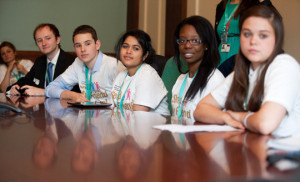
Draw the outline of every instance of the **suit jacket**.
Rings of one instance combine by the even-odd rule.
[[[18,80],[15,84],[17,84],[21,87],[25,85],[28,85],[40,88],[45,88],[45,78],[47,66],[47,59],[46,55],[42,55],[44,56],[39,57],[35,60],[34,64],[30,70],[26,75],[26,76]],[[74,61],[76,57],[70,54],[65,52],[61,49],[60,48],[60,52],[54,72],[53,80],[65,71]],[[80,91],[78,85],[77,85],[76,89],[74,86],[73,91],[81,92]],[[10,90],[13,85],[11,85],[11,86],[7,88],[7,91]]]

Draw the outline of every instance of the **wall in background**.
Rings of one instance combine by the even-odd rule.
[[[0,0],[0,42],[5,40],[13,42],[18,50],[38,50],[33,39],[33,31],[37,24],[47,22],[55,24],[58,28],[60,32],[62,40],[61,41],[62,48],[66,51],[73,51],[72,34],[75,28],[80,25],[85,24],[93,26],[96,30],[101,43],[101,50],[104,52],[114,52],[114,47],[120,35],[126,31],[127,5],[127,0],[58,0]]]
[[[300,8],[300,0],[290,0],[286,1],[278,0],[272,0],[273,5],[276,7],[282,16],[285,29],[284,49],[286,53],[290,54],[297,59],[298,62],[300,62],[300,48],[299,44],[300,40],[300,35],[299,31],[300,29],[299,12],[298,12]]]
[[[165,25],[166,21],[165,18],[166,0],[140,0],[139,9],[139,29],[143,30],[149,34],[151,38],[153,47],[156,51],[156,53],[160,55],[164,55],[165,49]]]

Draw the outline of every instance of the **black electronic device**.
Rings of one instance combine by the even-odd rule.
[[[24,89],[19,88],[21,89],[18,89],[18,91],[20,94],[21,95],[25,95],[25,93],[24,93],[27,88],[22,88]]]
[[[79,102],[71,103],[73,102],[68,102],[68,104],[72,105],[70,106],[81,107],[108,107],[112,105],[111,103],[107,103],[93,102]]]
[[[9,110],[10,110],[17,113],[22,113],[23,111],[19,108],[6,103],[0,102],[0,113],[5,112]]]

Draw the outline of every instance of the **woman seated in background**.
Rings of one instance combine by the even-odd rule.
[[[126,33],[120,38],[116,46],[116,56],[118,60],[120,60],[127,69],[117,75],[113,85],[112,96],[114,105],[122,110],[130,110],[151,111],[165,115],[169,115],[168,105],[166,101],[167,91],[160,77],[156,71],[149,65],[153,59],[151,59],[152,55],[152,49],[151,40],[149,35],[143,31],[139,30],[134,30]]]
[[[184,19],[177,27],[174,34],[175,44],[175,54],[174,59],[178,68],[182,73],[181,66],[180,57],[188,64],[188,72],[180,75],[172,89],[172,115],[183,119],[183,121],[191,124],[194,123],[193,113],[199,101],[207,95],[214,88],[224,80],[222,73],[216,69],[220,59],[220,56],[218,50],[217,43],[213,28],[209,21],[200,16],[191,16],[191,17]]]
[[[16,49],[15,47],[12,43],[5,41],[1,43],[0,47],[1,55],[1,60],[5,63],[0,65],[0,88],[2,92],[5,92],[7,87],[13,84],[19,80],[20,78],[25,76],[31,68],[33,66],[33,62],[32,61],[23,59],[21,60],[16,59]]]
[[[243,129],[245,128],[251,131],[266,135],[271,134],[278,136],[290,136],[299,133],[300,119],[300,67],[298,62],[291,56],[283,53],[282,48],[284,36],[283,24],[279,14],[273,9],[265,6],[256,6],[246,11],[241,18],[239,23],[241,32],[240,43],[241,47],[237,57],[234,72],[229,75],[222,84],[215,89],[199,103],[194,114],[196,120],[208,123],[227,124],[237,128]]]

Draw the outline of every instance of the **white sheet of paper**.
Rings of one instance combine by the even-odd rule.
[[[165,125],[159,125],[153,126],[153,128],[161,130],[167,130],[174,133],[180,133],[197,132],[215,132],[234,131],[238,131],[241,129],[237,129],[227,125],[187,125],[171,124],[167,124]]]

